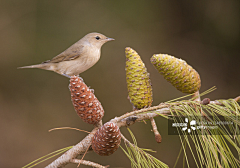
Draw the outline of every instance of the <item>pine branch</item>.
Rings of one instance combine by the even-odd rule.
[[[99,164],[89,161],[76,159],[72,159],[71,163],[72,161],[72,163],[83,164],[85,165],[94,167],[99,168],[106,168],[110,166],[103,166]]]
[[[89,144],[90,146],[91,140],[92,138],[97,131],[98,129],[98,127],[96,127],[91,131],[92,132],[85,137],[85,138],[72,148],[66,152],[65,153],[50,164],[45,168],[57,168],[62,167],[69,163],[73,162],[73,159],[77,158],[78,155],[83,154],[85,153],[88,148]]]
[[[166,116],[175,112],[174,109],[179,110],[180,110],[180,108],[184,106],[181,102],[176,102],[172,103],[161,103],[160,105],[142,109],[140,110],[130,112],[123,115],[110,120],[110,122],[112,122],[116,124],[116,125],[120,127],[125,126],[130,126],[137,122],[140,122],[144,120],[151,119],[158,116]],[[96,127],[81,141],[76,145],[74,146],[69,150],[46,167],[47,168],[55,168],[64,167],[66,164],[71,163],[79,163],[79,161],[75,159],[80,155],[85,153],[91,143],[92,138],[102,124],[100,122],[97,127]],[[214,104],[222,106],[224,106],[224,100],[220,101],[216,100],[214,101],[210,101],[209,104]],[[189,101],[185,101],[185,103],[189,105],[193,105],[193,106],[197,104],[197,102]],[[239,101],[239,97],[238,97],[233,100]]]

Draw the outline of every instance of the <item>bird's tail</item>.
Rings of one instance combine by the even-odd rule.
[[[48,68],[50,67],[45,64],[38,64],[36,65],[32,65],[28,66],[18,67],[17,69],[31,68],[38,68],[42,69],[51,70]]]

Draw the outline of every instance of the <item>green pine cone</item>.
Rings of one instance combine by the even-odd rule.
[[[166,80],[168,81],[175,87],[180,91],[184,93],[194,93],[199,90],[201,86],[201,82],[200,77],[197,71],[195,70],[183,60],[174,57],[166,54],[154,54],[151,58],[151,62],[159,72],[159,73],[163,75]]]
[[[126,76],[128,92],[129,97],[130,101],[136,109],[139,109],[151,106],[152,102],[152,88],[150,78],[144,63],[142,61],[138,53],[129,47],[128,46],[125,50],[126,58],[126,66],[125,71],[126,69]]]

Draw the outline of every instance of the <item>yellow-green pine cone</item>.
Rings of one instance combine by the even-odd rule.
[[[126,49],[125,47],[126,61],[126,68],[125,66],[126,73],[126,77],[128,92],[129,97],[130,101],[136,109],[139,109],[151,106],[152,102],[152,88],[150,78],[144,63],[142,61],[140,57],[136,51],[129,47],[127,47]]]
[[[166,54],[154,54],[151,58],[151,62],[159,72],[159,73],[163,75],[166,80],[168,81],[175,87],[180,91],[184,93],[194,93],[199,90],[201,86],[201,82],[200,77],[197,71],[195,70],[183,60],[174,57]]]

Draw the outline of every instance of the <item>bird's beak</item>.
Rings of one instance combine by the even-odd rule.
[[[112,41],[116,39],[110,38],[107,37],[106,40],[108,41]]]

